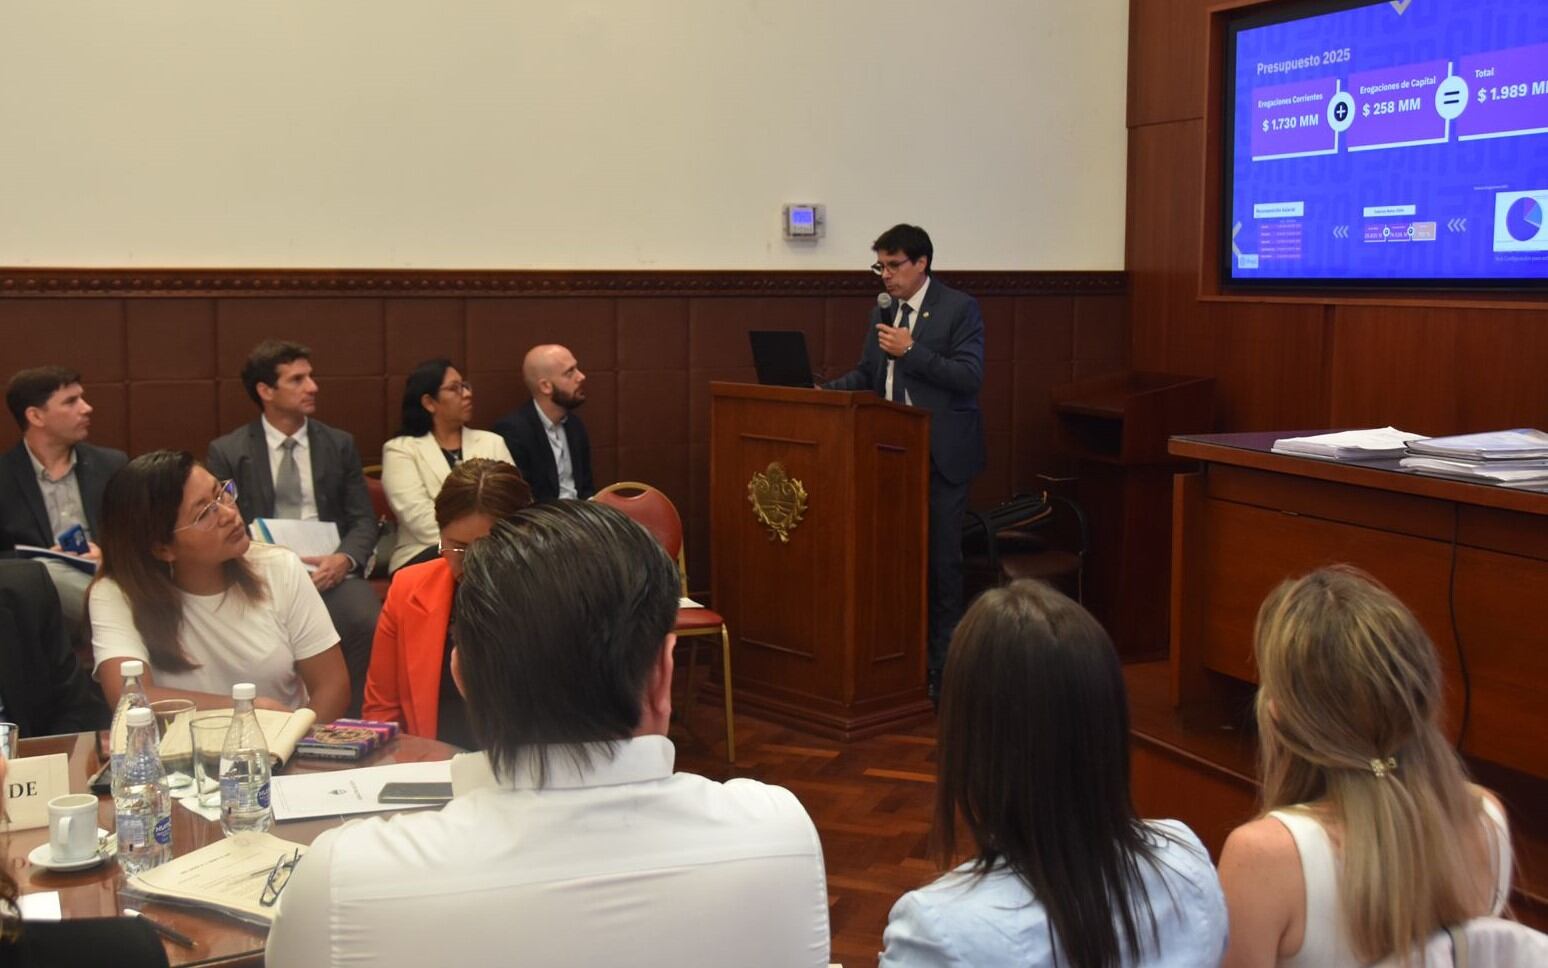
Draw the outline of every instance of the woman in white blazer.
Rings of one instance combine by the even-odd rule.
[[[472,387],[448,359],[440,358],[420,363],[407,377],[402,404],[402,424],[396,435],[383,445],[382,485],[398,523],[398,541],[389,561],[389,571],[438,555],[439,530],[434,514],[434,501],[452,466],[465,459],[484,458],[515,464],[505,442],[498,434],[466,427],[473,414]]]

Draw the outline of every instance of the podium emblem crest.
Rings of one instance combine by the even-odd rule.
[[[788,543],[790,534],[803,518],[807,505],[807,494],[801,481],[789,477],[780,463],[772,461],[765,471],[753,475],[747,486],[747,493],[756,518],[769,532],[770,541],[777,539],[782,543]]]

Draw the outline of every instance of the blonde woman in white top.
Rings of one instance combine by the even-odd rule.
[[[439,358],[420,363],[407,377],[402,403],[402,422],[397,434],[383,445],[382,485],[398,524],[398,540],[389,562],[390,571],[436,557],[439,537],[433,502],[452,467],[464,459],[483,458],[515,464],[505,441],[497,434],[468,427],[473,415],[473,387],[447,359]]]
[[[1285,583],[1270,594],[1258,613],[1255,653],[1260,682],[1257,705],[1265,814],[1230,834],[1219,866],[1231,920],[1227,968],[1362,966],[1392,956],[1401,962],[1437,931],[1471,918],[1501,912],[1510,891],[1511,849],[1504,814],[1493,794],[1468,782],[1462,763],[1442,733],[1443,685],[1435,648],[1410,611],[1374,579],[1352,568],[1336,566]]]

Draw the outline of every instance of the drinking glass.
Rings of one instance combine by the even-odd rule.
[[[197,708],[193,700],[181,699],[166,699],[153,702],[149,705],[156,719],[163,742],[162,751],[166,750],[166,738],[174,734],[178,718],[190,716]],[[162,758],[168,781],[169,787],[175,789],[185,787],[191,783],[192,763],[191,755],[186,757],[179,752],[170,757],[163,752]]]
[[[229,710],[193,713],[189,720],[193,758],[193,774],[197,799],[200,807],[217,807],[220,802],[220,762],[222,749],[233,718]]]

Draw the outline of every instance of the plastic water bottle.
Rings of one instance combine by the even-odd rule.
[[[233,717],[222,751],[220,765],[221,828],[228,835],[244,831],[265,832],[272,826],[273,815],[270,800],[270,761],[265,738],[254,711],[255,685],[251,683],[238,683],[231,688],[234,702]]]
[[[123,680],[122,689],[110,729],[110,753],[113,775],[119,773],[127,748],[127,729],[126,714],[131,708],[149,707],[149,702],[141,682],[145,664],[139,660],[125,660],[119,669]]]
[[[158,751],[159,736],[152,709],[136,706],[125,714],[127,748],[120,768],[113,772],[112,789],[115,809],[119,864],[127,874],[137,874],[161,864],[171,858],[171,801],[164,770]]]

